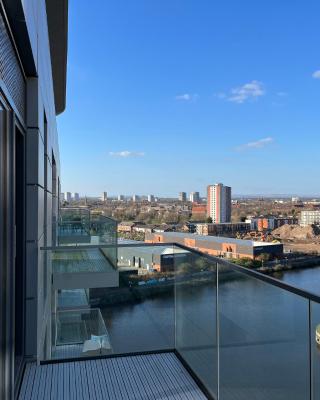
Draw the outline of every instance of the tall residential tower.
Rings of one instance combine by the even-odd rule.
[[[179,201],[184,202],[188,201],[187,200],[187,196],[186,192],[180,192],[179,195]]]
[[[220,183],[212,185],[209,185],[207,189],[207,216],[212,218],[212,223],[224,223],[231,222],[231,187],[225,186]]]

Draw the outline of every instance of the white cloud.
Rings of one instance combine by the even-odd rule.
[[[256,99],[260,97],[265,95],[265,91],[263,83],[255,80],[254,80],[241,86],[236,88],[231,89],[230,93],[227,97],[226,95],[228,101],[236,103],[241,104],[249,100]],[[223,98],[220,93],[219,97]]]
[[[145,153],[143,152],[137,152],[125,150],[126,151],[113,152],[109,152],[109,155],[115,157],[127,158],[130,157],[141,157],[145,156]]]
[[[196,94],[192,94],[186,93],[184,94],[178,95],[174,98],[178,101],[182,101],[189,102],[193,100],[196,100],[199,96]]]
[[[315,71],[312,75],[312,77],[316,79],[320,79],[320,70]]]
[[[240,151],[254,149],[259,149],[267,146],[273,143],[274,141],[275,140],[271,137],[267,137],[262,139],[244,144],[236,148],[237,151]]]

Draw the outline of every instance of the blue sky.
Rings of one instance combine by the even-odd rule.
[[[319,172],[320,124],[320,2],[316,0],[243,0],[222,1],[202,0],[115,0],[86,2],[71,0],[69,12],[69,49],[67,95],[67,109],[58,119],[62,175],[62,191],[74,191],[89,195],[97,195],[104,191],[113,194],[153,194],[161,196],[176,196],[179,191],[200,191],[203,195],[207,184],[221,182],[232,186],[235,194],[269,194],[280,193],[313,195],[320,194]]]

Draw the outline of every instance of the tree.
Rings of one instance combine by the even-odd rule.
[[[212,223],[213,221],[211,217],[208,217],[206,220],[207,223]]]

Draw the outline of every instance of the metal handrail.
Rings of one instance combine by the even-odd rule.
[[[116,248],[145,247],[176,247],[205,258],[211,262],[225,266],[235,271],[254,278],[258,280],[272,285],[314,302],[320,303],[320,295],[316,294],[294,286],[262,273],[233,263],[222,258],[216,257],[178,243],[144,243],[140,243],[107,245],[90,245],[68,246],[42,247],[40,249],[44,251],[64,251],[83,250],[97,248],[111,248],[118,247]]]

